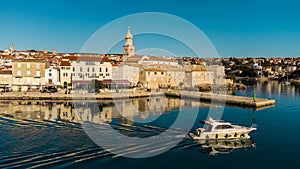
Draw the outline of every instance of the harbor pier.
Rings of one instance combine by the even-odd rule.
[[[211,101],[224,103],[228,105],[233,105],[243,107],[259,108],[268,107],[274,105],[275,105],[275,100],[261,98],[257,98],[254,100],[253,98],[249,97],[231,95],[227,95],[210,93],[206,92],[188,91],[177,91],[171,90],[173,91],[166,91],[164,92],[166,96],[173,97],[183,98],[188,99],[195,99],[206,102],[213,102]]]

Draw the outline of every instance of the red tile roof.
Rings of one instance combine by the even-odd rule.
[[[70,65],[69,61],[62,61],[60,65],[61,66],[70,66]]]
[[[5,68],[8,69],[12,68],[12,66],[10,65],[4,65]]]
[[[0,74],[7,74],[11,75],[12,74],[12,70],[2,70],[1,69]]]
[[[94,61],[98,62],[96,61],[100,62],[102,61],[103,62],[110,62],[110,59],[106,56],[102,57],[88,56],[73,56],[75,55],[71,56],[68,58],[72,61],[78,61],[76,60],[81,61]]]

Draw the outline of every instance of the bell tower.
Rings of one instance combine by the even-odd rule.
[[[130,27],[128,27],[128,30],[126,34],[125,35],[125,43],[123,47],[123,55],[128,56],[126,57],[134,56],[134,51],[133,40],[133,36],[130,31]]]

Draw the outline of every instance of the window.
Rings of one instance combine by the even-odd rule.
[[[148,72],[148,75],[150,75],[150,72]]]
[[[80,67],[80,72],[82,72],[82,67]]]
[[[52,73],[49,73],[49,77],[53,76],[52,75]]]
[[[225,129],[232,129],[233,127],[229,125],[222,125],[222,128]]]
[[[90,70],[88,66],[87,68],[87,72],[91,71]]]
[[[106,72],[108,72],[108,68],[106,68]]]
[[[78,64],[81,62],[78,60],[75,62]]]
[[[36,71],[36,76],[39,77],[40,77],[40,71]]]
[[[75,71],[75,67],[72,67],[73,71],[74,73]]]
[[[164,72],[161,72],[161,75],[164,75]]]
[[[66,67],[61,67],[62,70],[66,69],[64,68]]]
[[[98,75],[103,76],[103,73],[101,73]]]
[[[92,72],[95,72],[95,68],[93,66],[92,68]]]
[[[86,61],[86,65],[94,65],[94,61]]]
[[[106,76],[110,76],[110,74],[108,73],[106,73]]]
[[[26,75],[27,73],[27,76],[30,76],[30,71],[27,71]]]
[[[157,72],[154,72],[155,75],[157,75]]]
[[[100,72],[102,72],[102,68],[100,66],[99,71]]]
[[[229,125],[219,125],[214,128],[216,129],[232,129],[233,127]]]
[[[70,67],[66,67],[66,70],[70,70]]]

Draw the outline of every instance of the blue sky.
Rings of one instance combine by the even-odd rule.
[[[34,49],[42,50],[45,48],[50,51],[52,48],[56,48],[58,52],[79,52],[84,44],[93,33],[106,24],[120,17],[135,13],[144,12],[160,12],[172,14],[187,20],[195,25],[204,32],[214,45],[220,56],[300,56],[300,11],[300,3],[296,0],[288,0],[282,1],[276,0],[270,1],[248,0],[195,0],[191,1],[175,0],[129,0],[119,1],[113,0],[83,1],[71,0],[67,1],[51,0],[37,1],[39,0],[18,0],[10,1],[0,0],[0,50],[7,49],[10,44],[14,44],[17,50]],[[128,26],[124,25],[124,34]],[[135,43],[137,49],[139,49],[139,44]]]

